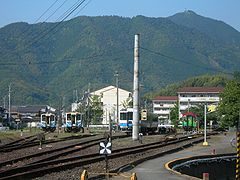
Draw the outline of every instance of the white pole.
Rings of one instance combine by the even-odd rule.
[[[132,138],[134,140],[138,140],[139,138],[139,101],[139,78],[138,80],[139,74],[138,66],[139,62],[139,34],[137,34],[136,36],[135,34],[134,47],[134,74],[133,91],[133,121]]]
[[[11,121],[10,123],[11,119],[11,82],[9,85],[9,115],[8,119],[9,127],[10,125]]]
[[[118,76],[118,72],[116,71],[115,73],[116,79],[117,97],[116,110],[117,111],[116,114],[117,130],[120,130],[118,129],[119,121],[119,85]]]
[[[206,126],[207,128],[206,124],[207,126],[206,117],[206,111],[207,107],[205,103],[204,108],[204,139],[203,146],[208,146],[207,137],[207,133]]]

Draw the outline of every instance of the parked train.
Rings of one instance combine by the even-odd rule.
[[[41,118],[40,127],[41,127],[43,131],[48,132],[54,132],[56,129],[56,115],[52,113],[43,113],[45,114],[41,114]]]
[[[187,112],[185,113],[184,113],[181,119],[182,120],[181,123],[182,126],[185,131],[191,131],[196,130],[198,122],[197,119],[197,115],[191,112]]]
[[[64,120],[64,125],[63,125],[65,132],[82,132],[82,133],[84,132],[83,123],[83,115],[81,113],[77,112],[67,112]]]
[[[133,123],[133,108],[126,108],[128,109],[124,109],[120,110],[120,114],[119,125],[121,131],[127,133],[127,134],[131,134],[132,133]],[[158,132],[158,122],[156,121],[151,121],[147,119],[147,111],[148,110],[144,109],[140,112],[142,113],[138,116],[140,117],[139,124],[139,132],[140,132],[144,134],[150,133],[154,133]]]

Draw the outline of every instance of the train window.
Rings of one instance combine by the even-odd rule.
[[[127,120],[133,120],[133,112],[128,112],[127,115]]]
[[[120,113],[120,120],[126,120],[127,118],[127,114],[125,113]]]
[[[67,120],[71,120],[71,114],[67,114]]]
[[[81,114],[77,114],[77,120],[81,120]]]
[[[51,115],[50,118],[51,121],[55,120],[54,119],[54,115]]]
[[[76,115],[72,115],[71,118],[71,120],[75,120]]]
[[[46,116],[44,114],[42,117],[43,122],[44,121],[46,121]]]

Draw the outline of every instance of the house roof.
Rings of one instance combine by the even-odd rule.
[[[106,92],[117,88],[114,86],[108,86],[106,87],[105,87],[101,89],[91,92],[90,94],[98,94]],[[130,93],[132,93],[128,91],[120,88],[118,88],[119,90],[124,91]]]
[[[185,116],[190,116],[197,117],[197,115],[195,113],[191,112],[187,112],[181,115],[184,117]]]
[[[178,93],[218,93],[222,91],[223,91],[224,88],[222,87],[182,87],[184,88],[180,88],[178,91]]]
[[[21,113],[36,113],[41,112],[39,111],[46,112],[47,110],[47,109],[51,111],[52,110],[48,108],[50,107],[46,105],[36,105],[32,106],[15,106],[11,107],[11,111]]]
[[[178,96],[158,96],[154,98],[153,101],[177,101],[178,100]]]

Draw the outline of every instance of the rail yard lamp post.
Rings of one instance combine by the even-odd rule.
[[[206,125],[207,127],[206,116],[207,106],[208,105],[204,104],[204,139],[203,146],[208,146],[207,138],[206,135],[207,137],[207,133],[206,128],[207,128]]]
[[[10,126],[11,120],[11,82],[9,85],[9,108],[8,121],[9,126]]]
[[[239,112],[239,117],[237,125],[237,132],[236,134],[237,138],[236,136],[237,144],[237,152],[236,167],[236,176],[235,176],[236,178],[234,179],[239,180],[240,178],[240,109]]]

